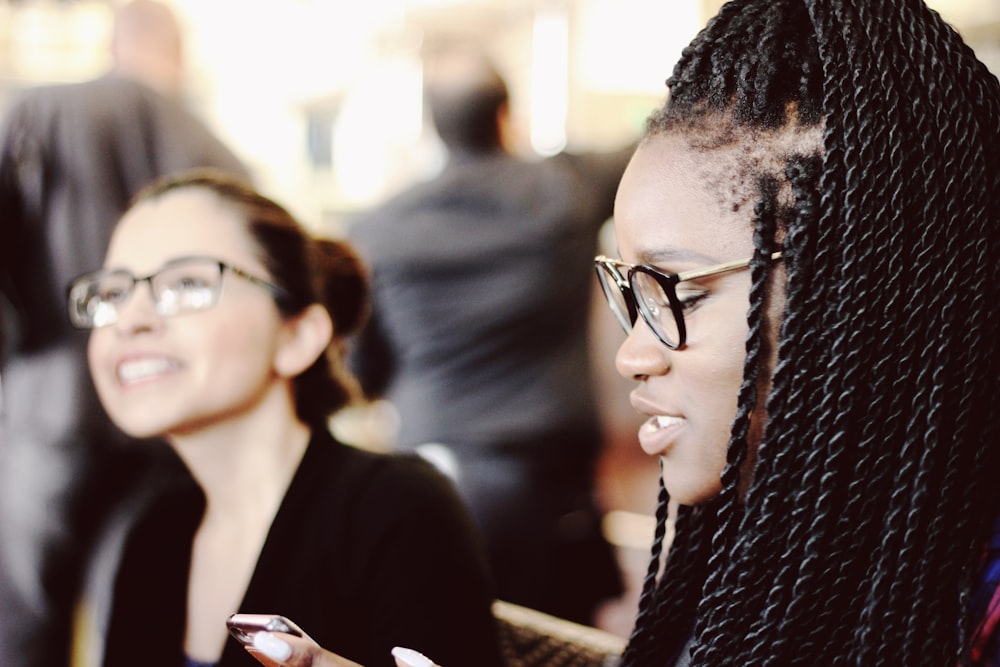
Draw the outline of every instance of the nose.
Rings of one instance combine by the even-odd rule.
[[[619,346],[615,358],[616,371],[624,378],[628,380],[642,380],[651,377],[665,374],[671,366],[671,350],[658,339],[642,318],[638,318],[623,343]]]
[[[119,333],[131,335],[157,329],[162,321],[162,316],[157,311],[154,296],[148,280],[137,282],[132,291],[124,301],[119,304],[116,309],[116,319],[113,325]]]

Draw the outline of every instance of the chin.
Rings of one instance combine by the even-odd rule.
[[[685,483],[671,483],[670,478],[664,477],[664,484],[672,501],[685,506],[696,506],[704,504],[714,499],[721,493],[722,487],[717,478],[710,482],[696,486],[691,484],[689,480]]]
[[[116,422],[116,425],[127,435],[136,439],[144,439],[161,437],[165,434],[165,430],[151,425]]]
[[[162,437],[169,428],[170,424],[164,420],[162,415],[144,415],[142,411],[137,409],[124,409],[122,410],[106,410],[112,421],[120,430],[130,437],[139,439]]]

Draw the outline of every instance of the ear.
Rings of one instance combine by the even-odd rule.
[[[295,377],[308,369],[330,344],[333,336],[333,323],[327,310],[318,304],[312,304],[300,314],[285,322],[285,332],[274,357],[274,369],[279,376],[287,378]]]

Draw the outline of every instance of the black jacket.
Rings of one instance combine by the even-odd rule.
[[[399,645],[419,650],[444,665],[498,666],[499,650],[490,607],[493,597],[478,536],[450,482],[423,460],[413,456],[372,453],[342,444],[319,432],[312,439],[269,531],[239,613],[278,613],[291,619],[322,646],[368,667],[393,665],[390,648]],[[204,509],[204,497],[191,479],[156,499],[129,536],[117,579],[105,660],[106,667],[177,667],[181,665],[191,543]],[[229,639],[218,667],[259,665],[234,639]]]

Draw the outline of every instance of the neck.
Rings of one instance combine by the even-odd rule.
[[[272,392],[251,412],[201,427],[188,433],[170,435],[169,441],[205,493],[207,502],[205,521],[224,520],[233,524],[270,520],[277,509],[307,447],[311,434],[310,430],[295,414],[290,395],[284,392]]]

